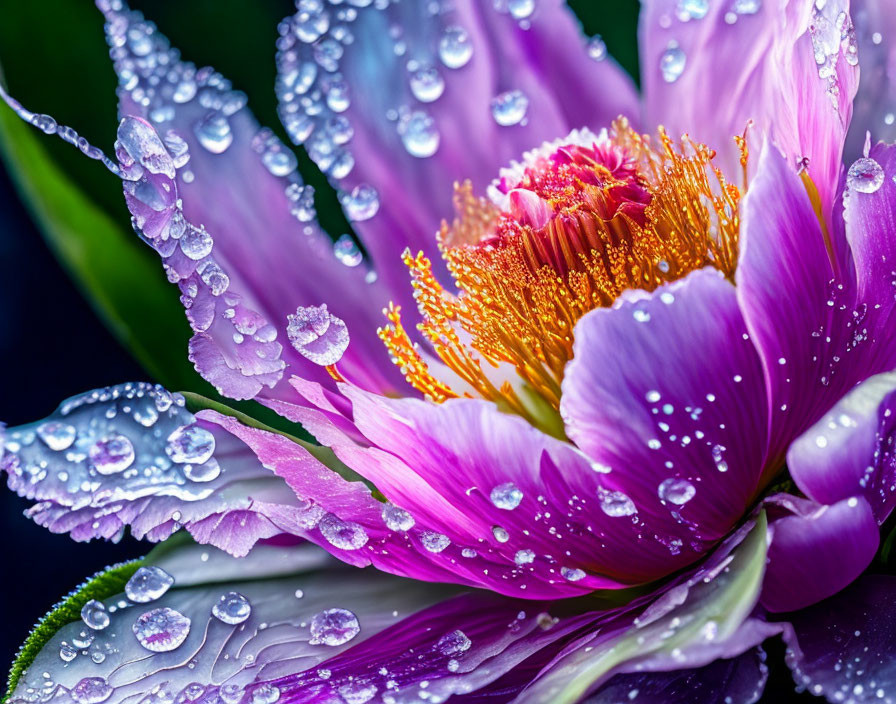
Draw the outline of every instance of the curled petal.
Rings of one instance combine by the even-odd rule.
[[[285,482],[261,466],[244,445],[212,423],[185,410],[183,397],[147,383],[131,383],[94,391],[66,400],[52,415],[40,422],[6,429],[0,437],[0,468],[6,472],[8,485],[19,494],[36,502],[26,513],[38,523],[55,532],[67,532],[78,541],[95,538],[120,539],[128,525],[135,536],[161,542],[183,526],[200,542],[213,544],[235,555],[246,554],[256,541],[285,532],[278,525],[286,514],[296,521],[306,513]]]
[[[860,496],[842,500],[832,505],[820,505],[804,499],[784,495],[768,500],[779,505],[778,510],[769,509],[771,514],[770,529],[771,534],[767,568],[761,597],[762,605],[772,612],[791,611],[809,606],[838,592],[858,577],[872,561],[879,545],[879,529],[868,502]]]
[[[832,504],[856,495],[864,496],[869,503],[878,523],[884,522],[895,504],[896,462],[894,455],[894,422],[893,411],[896,404],[896,373],[885,373],[870,378],[852,390],[789,447],[787,464],[792,477],[807,496],[821,504]]]
[[[604,52],[591,59],[573,14],[558,0],[543,0],[524,11],[463,0],[445,8],[426,3],[369,3],[346,11],[334,3],[299,4],[297,13],[280,27],[277,88],[281,118],[293,141],[303,144],[312,158],[338,188],[347,216],[354,220],[379,274],[395,298],[411,303],[411,291],[399,255],[404,248],[428,253],[432,261],[440,262],[434,237],[442,219],[452,217],[452,184],[470,179],[481,194],[499,168],[535,145],[583,126],[604,127],[621,112],[635,119],[638,107],[631,81]]]

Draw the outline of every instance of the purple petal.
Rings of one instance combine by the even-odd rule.
[[[32,519],[54,532],[68,532],[76,541],[97,538],[120,540],[127,525],[134,536],[161,542],[183,526],[200,542],[213,544],[235,555],[245,555],[256,541],[285,532],[277,525],[287,516],[295,521],[306,513],[284,481],[263,468],[245,446],[213,424],[184,410],[184,399],[157,386],[135,383],[89,392],[65,401],[54,414],[40,422],[5,430],[0,438],[0,469],[5,470],[10,488],[37,503],[26,512]]]
[[[852,497],[831,505],[820,505],[804,499],[781,495],[770,500],[779,505],[778,513],[785,514],[770,520],[770,543],[767,568],[761,597],[762,605],[772,612],[790,611],[806,607],[838,592],[858,577],[872,561],[879,545],[879,528],[868,503],[863,497]]]
[[[623,674],[616,676],[585,701],[585,704],[616,704],[634,700],[639,704],[691,704],[696,701],[705,704],[752,704],[761,698],[768,676],[765,652],[760,648],[755,648],[737,657],[725,660],[721,659],[700,668],[662,672]]]
[[[867,132],[871,131],[872,139],[887,142],[896,141],[896,17],[885,0],[851,0],[850,13],[854,19],[859,49],[861,76],[859,87],[854,103],[854,113],[847,140],[846,155],[847,164],[861,156]]]
[[[682,559],[691,560],[728,532],[743,513],[757,489],[764,459],[765,401],[761,368],[738,307],[734,287],[717,271],[705,269],[650,294],[626,294],[613,309],[597,309],[581,319],[576,328],[575,355],[564,376],[561,410],[570,439],[597,463],[610,469],[603,482],[631,497],[646,524],[683,542]]]
[[[832,0],[824,4],[790,3],[780,0],[709,3],[704,11],[690,10],[676,0],[650,0],[642,13],[640,33],[642,76],[648,125],[664,124],[675,136],[685,132],[723,152],[721,163],[731,179],[740,171],[732,138],[743,133],[751,119],[758,134],[770,134],[793,162],[808,156],[809,172],[820,192],[825,215],[829,216],[841,173],[842,151],[858,81],[855,39],[851,31],[848,0]]]
[[[214,71],[183,62],[156,29],[139,14],[101,0],[111,52],[120,81],[120,110],[125,119],[119,129],[119,151],[127,201],[139,233],[163,258],[170,280],[179,284],[194,333],[189,352],[199,371],[223,393],[236,398],[251,398],[280,381],[285,364],[304,376],[327,381],[328,373],[287,344],[281,344],[288,316],[300,306],[317,306],[328,297],[332,314],[358,333],[340,363],[341,372],[361,385],[381,390],[390,389],[399,376],[375,334],[387,294],[351,256],[338,260],[328,237],[315,224],[311,189],[303,185],[296,171],[296,158],[269,130],[261,129],[245,105],[245,97]]]
[[[592,60],[573,14],[558,0],[542,0],[527,18],[469,0],[461,0],[445,11],[420,2],[365,6],[345,11],[320,2],[317,7],[303,7],[281,27],[278,58],[279,74],[277,87],[282,120],[294,141],[302,144],[339,189],[348,216],[353,219],[378,270],[393,295],[409,302],[411,290],[399,256],[404,247],[425,252],[438,263],[435,235],[443,218],[452,218],[452,184],[470,179],[480,194],[505,164],[542,143],[584,126],[603,127],[622,112],[635,119],[639,105],[630,80],[611,59]]]
[[[846,244],[842,239],[827,239],[834,256],[829,258],[825,235],[803,183],[776,148],[767,145],[762,153],[756,175],[745,198],[741,231],[741,252],[736,278],[739,304],[752,339],[762,359],[768,397],[769,432],[767,465],[773,466],[783,460],[788,444],[830,408],[850,387],[876,371],[864,361],[875,346],[865,319],[878,315],[865,304],[857,303]]]
[[[856,495],[864,496],[869,503],[878,523],[884,522],[896,503],[894,488],[896,481],[896,460],[893,453],[894,423],[893,411],[896,406],[896,374],[884,373],[870,378],[848,393],[824,416],[791,445],[787,455],[787,464],[792,477],[807,496],[821,504],[832,504]]]
[[[896,702],[896,615],[893,608],[896,595],[896,577],[880,575],[865,575],[854,584],[836,596],[789,616],[793,628],[784,631],[788,647],[787,660],[797,682],[813,694],[835,701],[856,704],[864,702]]]

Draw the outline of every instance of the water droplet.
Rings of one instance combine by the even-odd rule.
[[[496,123],[502,126],[510,126],[519,124],[525,119],[529,103],[528,97],[521,90],[511,90],[502,93],[493,98],[491,102],[491,113]]]
[[[190,631],[191,620],[179,612],[170,608],[164,607],[151,610],[140,615],[133,624],[132,629],[139,643],[146,649],[153,652],[166,652],[171,651],[179,647],[187,637]]]
[[[450,539],[445,535],[432,531],[425,531],[420,535],[420,539],[425,549],[430,552],[435,553],[440,553],[450,545]]]
[[[256,688],[252,693],[251,704],[273,704],[280,699],[280,692],[279,688],[272,684],[268,683],[264,683]]]
[[[382,510],[382,516],[385,523],[389,529],[394,531],[405,532],[411,529],[415,524],[415,519],[406,511],[391,504],[386,504]]]
[[[174,582],[174,578],[164,570],[155,566],[139,567],[125,585],[125,594],[132,602],[141,603],[147,603],[158,599],[167,592]]]
[[[342,234],[334,243],[333,248],[334,254],[341,263],[349,267],[354,267],[359,265],[363,261],[363,256],[359,248],[351,236],[347,234]]]
[[[439,43],[439,57],[448,68],[458,69],[468,63],[472,56],[473,52],[472,42],[467,32],[461,27],[453,26],[446,29]]]
[[[505,482],[494,487],[490,494],[491,501],[497,508],[505,510],[512,510],[518,507],[523,498],[523,492],[511,482]]]
[[[130,466],[135,461],[135,453],[134,446],[128,438],[118,433],[105,439],[98,441],[92,445],[88,452],[92,465],[97,472],[104,475],[111,475],[122,471]]]
[[[340,686],[338,690],[339,695],[345,704],[365,704],[371,700],[376,694],[378,690],[377,686],[371,683],[355,680]]]
[[[634,515],[637,511],[633,501],[625,494],[619,491],[609,491],[602,488],[599,492],[601,505],[602,510],[608,515],[614,517],[618,517]]]
[[[380,205],[377,191],[372,186],[365,184],[358,185],[349,193],[344,193],[340,194],[340,201],[344,209],[349,220],[353,222],[358,222],[368,220],[376,214]]]
[[[323,517],[318,526],[322,534],[330,544],[337,548],[345,550],[356,550],[362,548],[368,541],[368,536],[363,527],[355,522],[344,521],[331,513]]]
[[[69,448],[75,440],[77,435],[77,431],[75,427],[67,423],[50,421],[42,424],[37,428],[37,434],[44,443],[53,451],[61,451]]]
[[[438,70],[434,67],[424,67],[414,72],[410,78],[410,86],[413,94],[420,101],[426,103],[432,102],[438,99],[443,93],[445,86],[445,82]]]
[[[241,623],[248,619],[251,613],[251,605],[247,597],[235,591],[229,591],[221,596],[218,602],[215,603],[212,608],[212,614],[221,621],[227,624],[233,625]]]
[[[105,606],[102,602],[92,599],[85,603],[81,610],[80,614],[83,621],[88,627],[94,630],[101,630],[107,628],[110,622],[110,616]]]
[[[591,59],[598,62],[603,61],[607,56],[607,48],[604,41],[600,35],[596,35],[587,42],[587,52]]]
[[[175,167],[172,159],[156,130],[143,119],[129,116],[122,119],[117,132],[118,143],[128,154],[133,159],[149,172],[155,174],[163,174],[173,179],[175,175]]]
[[[91,677],[82,679],[71,689],[71,696],[77,704],[99,704],[109,699],[114,690],[103,677]]]
[[[665,502],[669,502],[680,506],[685,504],[693,498],[696,492],[694,485],[690,482],[684,479],[674,478],[668,478],[660,483],[658,489],[658,494],[660,499]]]
[[[407,152],[413,156],[420,158],[425,158],[431,156],[437,151],[441,137],[435,126],[433,118],[423,111],[414,111],[404,115],[398,122],[397,130]]]
[[[683,73],[686,63],[686,56],[683,50],[675,44],[670,44],[660,57],[660,68],[664,81],[668,83],[674,83]]]
[[[676,14],[681,21],[688,21],[692,19],[702,19],[707,14],[709,6],[708,0],[679,0]]]
[[[70,662],[76,658],[78,654],[78,649],[64,641],[60,646],[59,655],[61,660],[65,662]]]
[[[288,316],[287,335],[294,348],[311,361],[322,366],[331,365],[339,361],[349,345],[349,334],[344,321],[328,312],[326,304],[320,306],[298,307],[295,314]]]
[[[568,581],[575,582],[585,578],[586,574],[583,570],[576,568],[561,567],[561,576]]]
[[[233,141],[233,133],[228,119],[222,114],[218,112],[212,112],[195,124],[194,131],[199,142],[205,149],[214,154],[220,154],[227,150]]]
[[[316,614],[312,619],[310,626],[311,638],[308,643],[315,644],[321,644],[331,646],[338,646],[350,641],[360,632],[360,626],[357,617],[350,611],[340,608],[331,608]]]
[[[212,481],[221,475],[222,469],[219,463],[213,457],[202,464],[189,464],[184,466],[184,475],[191,481],[199,483],[208,482]]]
[[[761,0],[735,0],[733,11],[739,15],[749,15],[756,14],[761,8],[762,4]]]
[[[884,180],[884,173],[882,168],[878,162],[866,156],[855,161],[850,167],[847,174],[847,184],[849,188],[862,193],[874,193],[880,188]]]
[[[200,260],[209,255],[213,248],[213,240],[210,234],[203,227],[197,228],[189,224],[179,241],[179,245],[182,252],[190,259],[196,261]]]
[[[442,654],[449,657],[458,655],[469,650],[472,644],[471,640],[460,630],[454,630],[442,636],[437,642],[436,647]]]
[[[711,454],[718,471],[723,472],[727,472],[729,467],[727,462],[723,459],[723,454],[726,448],[723,446],[716,444],[711,449]]]
[[[530,564],[534,561],[536,556],[533,550],[527,549],[523,549],[516,552],[514,559],[515,563],[519,566],[526,564]]]
[[[182,464],[189,463],[201,464],[207,461],[215,451],[215,437],[210,431],[195,424],[180,427],[170,434],[165,445],[165,452],[173,462]]]
[[[507,543],[510,537],[507,531],[503,527],[497,526],[493,526],[492,531],[493,535],[498,542],[503,543]]]

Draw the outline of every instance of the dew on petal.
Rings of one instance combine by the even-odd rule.
[[[356,550],[362,548],[368,541],[368,536],[363,527],[355,522],[344,521],[333,514],[326,514],[317,526],[330,544],[337,548],[345,550]]]
[[[439,43],[439,57],[448,68],[456,69],[466,65],[472,57],[473,51],[472,42],[467,31],[460,27],[453,26],[446,29]]]
[[[233,141],[233,133],[228,120],[222,113],[212,112],[195,124],[194,131],[199,142],[205,149],[214,154],[220,154],[227,150]]]
[[[529,102],[528,98],[521,90],[511,90],[502,93],[494,97],[491,102],[491,112],[494,119],[497,124],[503,126],[519,125],[525,118],[527,113]]]
[[[632,499],[622,492],[616,491],[601,490],[599,493],[602,511],[612,517],[618,517],[629,516],[635,514],[637,510]]]
[[[685,504],[693,498],[696,493],[696,489],[692,483],[684,479],[674,478],[668,478],[660,483],[658,489],[658,494],[660,499],[665,502],[669,502],[680,506]]]
[[[164,607],[148,611],[140,615],[133,624],[132,630],[139,643],[146,649],[153,652],[167,652],[178,648],[185,640],[189,634],[191,622],[189,618],[174,609]]]
[[[472,644],[471,640],[460,630],[454,630],[440,637],[435,647],[444,655],[449,657],[458,655],[469,650]]]
[[[311,361],[322,366],[332,365],[339,361],[349,345],[349,334],[344,321],[328,312],[326,303],[319,306],[297,307],[296,313],[288,316],[287,336],[295,349]]]
[[[516,485],[511,482],[506,482],[496,486],[491,490],[490,497],[493,505],[500,509],[507,510],[512,510],[518,507],[523,498],[523,493]]]
[[[590,58],[598,62],[603,61],[607,56],[607,48],[605,43],[601,36],[596,35],[587,42],[587,51]]]
[[[101,630],[107,628],[110,622],[110,616],[105,606],[102,602],[92,599],[85,603],[81,610],[80,614],[83,621],[88,627],[94,630]]]
[[[399,120],[397,127],[398,133],[407,152],[413,156],[420,158],[425,158],[433,155],[437,150],[441,139],[432,117],[423,111],[414,111],[406,114]]]
[[[165,594],[174,582],[174,578],[162,568],[155,566],[141,566],[131,577],[125,585],[125,593],[129,600],[136,603],[147,603],[158,599]]]
[[[68,449],[74,442],[77,436],[77,429],[69,423],[50,421],[39,425],[36,431],[39,438],[53,451],[60,451]]]
[[[321,644],[331,646],[339,646],[352,640],[360,631],[360,626],[357,617],[350,611],[340,608],[331,608],[317,614],[312,618],[310,626],[311,638],[308,643],[315,644]]]
[[[868,194],[873,193],[879,190],[884,180],[884,171],[878,162],[871,158],[867,157],[863,157],[856,160],[849,168],[847,175],[847,186],[851,189],[859,192]]]
[[[433,67],[424,67],[416,71],[411,75],[410,80],[411,91],[418,100],[425,103],[433,102],[441,96],[445,87],[445,82],[438,70]]]
[[[529,549],[524,549],[517,551],[514,557],[514,562],[519,566],[530,564],[534,561],[536,556],[533,550]]]
[[[71,690],[71,697],[78,704],[100,704],[110,698],[114,690],[103,677],[88,677],[80,680]]]
[[[420,535],[420,539],[425,549],[430,552],[435,553],[440,553],[450,545],[450,539],[445,535],[432,531],[425,531]]]
[[[251,614],[251,605],[247,597],[235,591],[229,591],[221,596],[219,600],[212,606],[212,614],[218,619],[226,624],[233,625],[241,623],[247,620]]]
[[[380,203],[378,194],[375,188],[367,184],[362,184],[353,188],[351,192],[347,193],[341,193],[339,199],[345,211],[347,218],[353,222],[358,222],[368,220],[378,212]]]
[[[569,581],[574,582],[578,581],[584,578],[586,575],[584,571],[578,568],[561,567],[560,571],[563,578]]]
[[[135,453],[134,446],[128,438],[120,434],[116,434],[98,441],[92,445],[88,452],[92,465],[97,472],[104,475],[109,475],[119,473],[131,466],[135,459]]]
[[[401,532],[405,532],[411,529],[415,524],[415,520],[410,513],[402,509],[391,504],[385,504],[382,510],[382,517],[387,527],[391,530]]]
[[[210,459],[215,449],[215,437],[210,431],[195,424],[179,427],[168,436],[164,451],[173,462],[181,464],[190,463],[201,464]]]
[[[673,43],[668,46],[661,56],[660,61],[660,68],[664,81],[668,83],[674,83],[683,73],[686,63],[686,56],[684,52],[678,45]]]

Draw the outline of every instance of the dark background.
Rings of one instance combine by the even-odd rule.
[[[51,252],[20,199],[5,167],[0,164],[0,421],[12,425],[36,420],[50,413],[62,399],[86,390],[121,382],[152,379],[108,331],[90,304]],[[73,125],[89,140],[108,151],[116,125],[115,82],[102,32],[102,18],[87,0],[44,0],[40,3],[0,0],[0,66],[11,93],[32,109],[54,115],[61,123]],[[21,516],[29,503],[0,488],[0,563],[6,578],[0,580],[0,602],[8,605],[0,622],[0,670],[4,670],[36,620],[88,576],[115,562],[144,554],[148,547],[127,537],[118,545],[103,542],[75,543],[65,535],[53,535]],[[250,104],[261,122],[282,133],[275,112],[273,52],[277,21],[292,11],[289,0],[257,0],[247,14],[245,0],[135,0],[130,4],[145,11],[190,61],[214,66],[249,95]],[[612,54],[632,73],[637,75],[636,28],[638,0],[570,0],[590,34],[602,33]],[[128,217],[116,179],[66,145],[46,137],[47,152],[111,215],[125,223]],[[771,645],[772,677],[765,701],[791,700],[792,680],[781,663],[782,647]],[[322,187],[324,202],[320,210],[338,232],[346,228]],[[306,180],[319,183],[306,159],[301,160]]]

